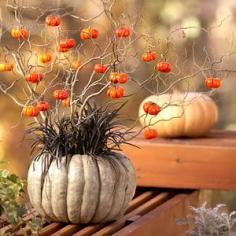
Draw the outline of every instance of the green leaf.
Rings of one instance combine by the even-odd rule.
[[[17,182],[19,178],[15,175],[13,174],[9,176],[8,175],[8,179],[13,182],[16,183],[17,183]]]
[[[17,214],[18,216],[23,217],[27,212],[27,210],[25,206],[21,205],[17,208]]]
[[[27,225],[31,230],[33,233],[37,233],[42,227],[44,222],[40,217],[34,217],[32,220],[27,223]]]

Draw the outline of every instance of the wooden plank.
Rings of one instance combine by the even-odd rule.
[[[147,191],[143,193],[132,200],[129,204],[129,206],[126,212],[127,213],[131,212],[133,210],[139,206],[146,202],[156,195],[158,194],[158,192],[152,191]]]
[[[52,223],[48,225],[42,229],[40,230],[39,235],[41,236],[45,236],[50,235],[56,232],[64,226],[62,225],[64,224],[60,223],[54,222],[56,223]]]
[[[196,191],[191,194],[179,194],[164,203],[148,213],[122,229],[113,235],[116,236],[144,236],[151,235],[166,236],[181,235],[185,235],[187,229],[187,225],[177,225],[175,220],[184,218],[189,212],[189,205],[198,206],[198,192]]]
[[[168,192],[164,192],[159,194],[147,202],[143,204],[123,217],[112,223],[103,228],[99,231],[93,234],[95,236],[109,236],[116,232],[124,226],[127,220],[129,220],[129,218],[131,218],[136,215],[142,215],[148,212],[152,209],[163,203],[165,201],[170,197],[170,194]]]
[[[107,223],[103,223],[99,224],[95,224],[86,226],[85,228],[81,230],[74,234],[72,235],[75,236],[88,236],[92,235],[107,225]]]
[[[143,204],[149,200],[157,194],[157,190],[156,192],[152,191],[147,191],[143,193],[134,198],[129,204],[129,206],[126,213],[128,213],[132,211],[136,208]],[[110,223],[104,223],[102,224],[95,224],[87,226],[78,232],[72,235],[75,236],[88,236],[93,234],[98,231]]]
[[[236,175],[235,171],[236,161],[236,132],[228,132],[213,131],[208,137],[199,139],[157,139],[149,141],[144,140],[139,137],[132,142],[141,148],[140,150],[130,146],[124,146],[123,149],[124,153],[130,158],[136,169],[138,186],[159,187],[181,188],[198,189],[211,189],[232,190],[236,190]]]
[[[78,224],[79,225],[73,224],[69,224],[71,225],[68,225],[64,227],[58,231],[57,231],[54,233],[50,235],[54,236],[69,236],[76,232],[80,229],[82,228],[82,226]]]

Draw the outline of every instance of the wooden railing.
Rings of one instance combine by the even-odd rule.
[[[124,151],[131,160],[135,166],[138,180],[138,186],[165,187],[175,188],[208,189],[236,190],[236,131],[212,131],[209,135],[203,138],[193,139],[155,139],[150,141],[144,140],[142,136],[138,137],[133,143],[141,148],[139,149],[129,146],[123,146]]]

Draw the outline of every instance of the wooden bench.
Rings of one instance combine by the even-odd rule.
[[[174,190],[166,189],[138,188],[136,195],[130,203],[129,207],[125,215],[116,221],[108,223],[87,225],[79,225],[56,223],[46,224],[38,235],[45,236],[51,235],[56,236],[67,236],[71,235],[76,236],[85,236],[94,235],[98,236],[107,235],[107,236],[111,235],[122,236],[127,235],[132,236],[155,235],[157,231],[159,236],[164,236],[183,235],[186,230],[186,226],[180,226],[176,224],[176,220],[182,218],[187,215],[189,205],[193,205],[196,206],[198,202],[198,191]],[[11,232],[11,226],[6,224],[0,229],[0,235]],[[30,219],[35,213],[34,212],[27,215],[25,219]],[[20,229],[15,235],[24,235]],[[28,232],[29,236],[30,232]]]
[[[135,138],[134,143],[142,148],[139,150],[129,146],[124,147],[124,151],[130,157],[133,162],[137,172],[138,182],[139,187],[134,199],[131,202],[125,216],[114,222],[104,224],[88,225],[76,225],[56,223],[46,224],[39,234],[43,236],[52,235],[60,235],[64,236],[71,235],[95,235],[99,236],[103,235],[130,236],[151,236],[155,235],[162,236],[184,236],[186,231],[186,226],[180,226],[176,224],[176,220],[182,218],[188,214],[190,205],[197,206],[200,202],[199,197],[200,193],[199,189],[213,189],[236,190],[236,176],[235,172],[236,160],[236,132],[222,131],[212,131],[206,138],[196,139],[158,139],[149,141],[143,140],[142,136]],[[0,232],[5,230],[10,231],[11,226],[5,224]],[[198,189],[196,190],[182,190],[184,189]],[[30,214],[25,217],[33,217]],[[19,231],[17,235],[23,235]]]

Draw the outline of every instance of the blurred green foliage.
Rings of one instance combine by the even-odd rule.
[[[30,220],[26,221],[24,220],[24,216],[27,212],[27,208],[24,203],[20,203],[20,198],[23,198],[24,194],[24,190],[26,186],[26,181],[21,179],[17,176],[13,174],[10,174],[7,170],[3,169],[0,168],[0,218],[2,214],[3,215],[6,216],[8,223],[12,224],[13,228],[13,231],[18,229],[21,228],[21,225],[26,225],[26,226],[25,230],[29,228],[32,232],[36,232],[40,229],[42,224],[42,220],[38,217],[34,217]],[[4,164],[0,161],[0,165]],[[1,234],[2,233],[0,229],[0,236]]]

